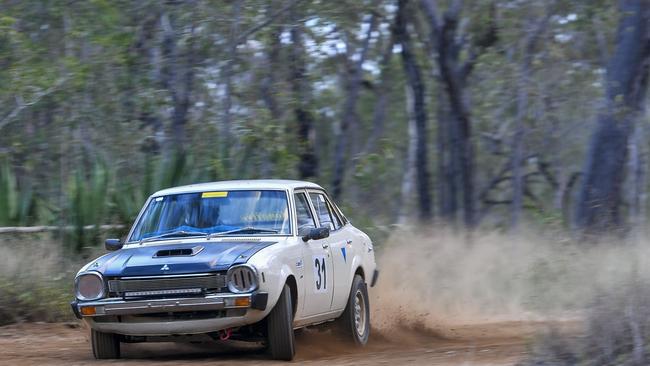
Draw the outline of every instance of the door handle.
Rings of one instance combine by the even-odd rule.
[[[327,244],[322,244],[322,248],[325,249],[329,248],[329,245]]]

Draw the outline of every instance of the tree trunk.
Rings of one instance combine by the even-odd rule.
[[[533,54],[537,41],[544,30],[549,17],[546,16],[528,32],[523,42],[522,53],[522,59],[519,70],[519,75],[517,83],[517,105],[512,146],[512,189],[513,191],[510,228],[514,231],[518,230],[523,206],[524,187],[525,153],[524,141],[526,133],[526,127],[525,122],[528,112],[528,91],[532,70],[531,71]],[[525,25],[530,25],[530,21]]]
[[[280,123],[283,116],[283,111],[280,107],[276,97],[277,93],[277,80],[276,76],[282,68],[280,59],[282,47],[281,41],[281,37],[284,30],[284,26],[278,25],[273,27],[270,33],[270,42],[268,46],[267,58],[265,64],[267,71],[261,82],[260,91],[260,97],[264,102],[270,113],[273,123]],[[272,152],[268,147],[261,150],[261,175],[264,177],[270,177],[273,173],[273,162],[271,158]],[[269,2],[267,9],[267,14],[273,14],[274,8],[282,2]]]
[[[525,54],[523,63],[521,66],[518,85],[517,107],[512,144],[512,155],[511,159],[512,163],[512,196],[511,219],[510,226],[511,230],[517,230],[518,228],[523,205],[523,195],[524,187],[523,172],[524,168],[523,166],[524,147],[523,140],[526,128],[524,124],[527,112],[528,100],[528,96],[527,87],[530,71],[529,56]]]
[[[292,7],[290,16],[292,22],[290,34],[291,41],[290,66],[291,64],[290,82],[294,100],[294,111],[298,127],[298,140],[297,138],[299,160],[298,167],[299,176],[302,180],[317,176],[318,166],[317,156],[315,152],[315,134],[313,117],[308,105],[308,101],[310,93],[306,76],[306,69],[305,52],[303,40],[303,25],[298,14],[297,5]]]
[[[396,41],[400,44],[402,49],[401,54],[404,71],[406,76],[407,84],[413,94],[412,103],[412,108],[415,122],[416,138],[416,181],[418,196],[418,216],[420,220],[428,220],[432,217],[431,203],[430,180],[428,164],[428,152],[427,145],[428,141],[426,108],[424,100],[425,96],[424,85],[420,69],[413,52],[407,22],[407,0],[400,0],[398,4],[398,11],[396,21]]]
[[[179,55],[176,32],[173,27],[170,17],[167,13],[162,13],[160,21],[163,35],[162,44],[163,67],[161,71],[161,83],[171,96],[173,108],[171,125],[172,139],[172,153],[185,154],[185,148],[186,136],[185,129],[187,122],[194,77],[194,34],[195,28],[193,23],[191,27],[191,33],[187,43],[184,57],[179,60]]]
[[[241,18],[241,11],[243,0],[235,0],[232,4],[232,12],[231,16],[232,22],[230,30],[228,50],[228,59],[222,70],[222,75],[224,88],[223,112],[221,130],[221,145],[222,149],[221,154],[226,174],[231,174],[234,165],[231,158],[232,144],[232,115],[231,117],[233,87],[232,83],[233,69],[237,56],[237,49],[239,33],[239,29]]]
[[[272,118],[276,121],[280,120],[282,116],[282,111],[276,99],[276,75],[280,66],[281,36],[284,29],[282,26],[276,26],[270,34],[270,43],[268,47],[268,52],[265,64],[267,71],[261,83],[260,95],[270,113]]]
[[[367,32],[357,62],[350,67],[345,68],[350,70],[346,75],[344,83],[347,91],[341,114],[342,118],[338,135],[336,141],[334,164],[333,192],[333,196],[338,199],[341,195],[343,190],[343,180],[345,175],[346,161],[346,152],[349,144],[348,137],[350,126],[354,124],[358,125],[355,120],[357,116],[356,111],[357,102],[359,95],[363,73],[362,66],[366,59],[368,52],[372,35],[377,25],[376,15],[373,13],[370,17]],[[352,62],[348,58],[347,62]]]
[[[399,200],[397,220],[396,221],[398,225],[404,225],[408,224],[413,203],[413,189],[416,172],[416,160],[417,132],[414,108],[414,100],[412,88],[407,86],[405,89],[408,136],[408,140],[404,171],[401,183],[400,200]]]
[[[452,139],[452,133],[451,129],[455,127],[450,117],[449,104],[445,94],[438,92],[437,114],[438,126],[436,141],[436,148],[438,163],[438,202],[440,217],[446,222],[451,224],[456,222],[456,218],[458,211],[458,192],[457,175],[454,169],[454,162],[457,158],[457,150]]]
[[[467,37],[458,35],[458,27],[462,1],[454,0],[442,19],[438,19],[438,11],[434,0],[421,0],[420,4],[424,11],[430,27],[430,42],[434,49],[439,71],[440,79],[446,93],[450,120],[447,132],[450,139],[449,147],[450,151],[450,170],[441,175],[446,177],[446,184],[453,188],[456,184],[458,175],[460,182],[459,187],[462,194],[463,220],[466,227],[471,228],[476,225],[476,216],[474,190],[474,162],[475,158],[472,136],[470,111],[466,99],[466,82],[475,65],[478,54],[467,42]],[[496,40],[496,26],[492,25],[491,29],[477,46],[481,48],[490,47]]]
[[[385,119],[386,115],[386,111],[391,89],[392,77],[392,71],[390,67],[390,62],[392,58],[394,43],[394,24],[391,28],[391,36],[383,52],[380,64],[381,71],[379,84],[376,88],[376,99],[373,110],[372,119],[372,130],[360,154],[364,155],[374,153],[377,144],[384,132]]]
[[[642,123],[635,126],[629,142],[630,159],[629,168],[630,169],[629,196],[628,200],[630,209],[630,225],[637,238],[644,239],[645,235],[646,209],[645,211],[646,196],[647,156],[647,148],[645,142],[645,129]]]
[[[622,229],[622,221],[620,211],[623,182],[628,151],[628,140],[639,112],[643,107],[648,78],[648,67],[650,59],[650,40],[648,36],[650,16],[650,4],[644,0],[626,0],[621,3],[621,18],[618,26],[616,47],[607,68],[605,99],[604,107],[598,117],[587,154],[583,180],[576,209],[576,226],[586,234],[604,233]]]

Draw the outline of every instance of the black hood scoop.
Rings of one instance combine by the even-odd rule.
[[[187,256],[194,256],[201,252],[205,248],[202,246],[197,246],[190,248],[173,248],[160,250],[155,253],[153,257],[156,258],[170,257]]]

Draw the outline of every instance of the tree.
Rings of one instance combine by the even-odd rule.
[[[440,216],[444,223],[501,227],[523,223],[566,225],[568,207],[575,209],[574,191],[580,184],[592,121],[596,121],[603,90],[603,62],[612,52],[619,12],[609,1],[551,2],[528,1],[390,0],[339,1],[263,0],[106,1],[74,2],[54,0],[45,2],[0,1],[0,158],[8,165],[0,173],[12,193],[0,193],[0,201],[16,202],[16,197],[30,197],[30,217],[16,218],[11,222],[71,224],[72,176],[76,186],[85,191],[98,164],[106,161],[107,191],[105,206],[106,221],[124,223],[132,218],[145,196],[161,186],[231,178],[293,177],[317,181],[337,196],[349,215],[380,231],[399,220]],[[601,111],[601,117],[629,123],[636,128],[617,127],[593,146],[629,145],[628,160],[636,182],[617,199],[618,211],[642,217],[646,205],[645,136],[634,109],[643,104],[644,95],[616,82],[643,69],[628,61],[606,72],[615,96],[606,98],[616,112]],[[533,36],[545,10],[549,17],[538,38]],[[593,159],[600,168],[609,152]],[[609,169],[601,175],[616,177],[618,170]],[[169,153],[180,149],[184,156],[169,158]],[[587,179],[602,185],[600,174]],[[612,199],[611,191],[596,197]],[[630,136],[619,140],[616,133]]]
[[[440,76],[447,98],[449,109],[448,116],[449,122],[439,126],[448,127],[448,131],[437,131],[448,136],[448,142],[445,146],[451,149],[449,156],[449,163],[440,165],[443,170],[439,175],[439,182],[450,188],[439,190],[447,193],[462,192],[463,221],[466,227],[471,228],[476,224],[475,199],[474,194],[475,188],[475,154],[472,139],[472,130],[471,115],[467,100],[467,81],[476,64],[480,51],[496,43],[496,27],[491,19],[489,29],[471,44],[466,35],[458,34],[462,5],[462,1],[454,0],[441,19],[436,3],[432,0],[421,0],[420,3],[426,15],[430,30],[430,41],[433,46]],[[456,214],[454,202],[442,201],[441,216],[448,221],[454,222]],[[444,200],[455,200],[457,197],[445,195]],[[458,183],[457,174],[460,182],[460,189],[455,188]],[[491,9],[492,15],[495,9]]]
[[[396,16],[395,27],[395,34],[396,42],[401,45],[401,57],[406,80],[412,94],[412,98],[407,98],[408,101],[412,103],[413,118],[415,123],[415,157],[416,183],[418,195],[418,212],[420,220],[427,220],[432,217],[430,183],[430,176],[428,164],[428,146],[427,119],[426,108],[424,98],[425,94],[424,85],[424,80],[419,66],[417,62],[408,28],[408,17],[407,0],[400,0],[398,3],[398,12]]]
[[[643,0],[624,0],[620,6],[620,17],[617,34],[616,47],[607,67],[605,86],[605,99],[595,125],[587,153],[583,179],[577,204],[575,221],[578,228],[587,233],[599,233],[622,228],[623,221],[621,217],[622,189],[628,152],[628,141],[645,99],[648,80],[648,68],[650,64],[650,4]]]
[[[537,42],[546,28],[552,12],[548,11],[546,15],[536,22],[530,19],[526,21],[524,33],[528,34],[522,39],[521,56],[517,86],[517,101],[514,130],[512,141],[511,161],[512,163],[512,200],[511,221],[510,225],[512,230],[517,230],[520,223],[522,210],[525,187],[523,165],[525,164],[524,157],[525,153],[524,140],[526,129],[525,123],[529,113],[528,90],[532,72],[532,63]]]
[[[190,23],[190,30],[185,51],[179,56],[177,31],[174,27],[172,20],[168,12],[163,11],[160,17],[160,23],[163,35],[162,44],[163,67],[161,71],[161,83],[164,88],[169,91],[171,98],[173,107],[172,122],[172,129],[173,153],[185,154],[186,138],[186,125],[188,121],[188,115],[190,107],[190,103],[194,82],[194,72],[195,52],[194,48],[195,36],[195,25]]]
[[[311,95],[306,70],[305,50],[303,36],[303,26],[299,12],[299,6],[295,5],[291,8],[290,17],[292,22],[290,32],[291,43],[290,60],[290,82],[294,100],[294,112],[297,123],[297,142],[299,159],[298,168],[299,175],[301,179],[307,179],[317,176],[318,168],[318,161],[314,146],[315,140],[314,119],[312,113],[309,108],[310,96]]]
[[[347,96],[344,100],[341,116],[342,118],[335,148],[333,190],[333,196],[337,198],[341,196],[343,189],[343,184],[346,168],[346,151],[350,142],[348,138],[350,127],[356,124],[354,120],[358,117],[356,109],[362,82],[363,71],[362,67],[368,56],[371,37],[377,26],[377,15],[374,13],[369,16],[368,24],[368,28],[359,53],[355,55],[349,41],[347,47],[349,55],[346,59],[347,64],[344,81]],[[353,61],[353,56],[357,56],[357,62]]]

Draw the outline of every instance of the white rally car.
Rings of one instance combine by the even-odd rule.
[[[338,331],[347,334],[358,346],[367,344],[370,328],[367,284],[374,285],[378,275],[372,242],[368,236],[353,226],[320,186],[309,182],[277,180],[250,180],[197,184],[158,191],[148,199],[125,240],[107,239],[106,248],[111,252],[85,265],[76,276],[73,312],[90,327],[93,353],[97,359],[119,358],[121,342],[170,341],[201,338],[249,340],[265,343],[274,359],[291,360],[294,356],[294,329],[336,320]]]

